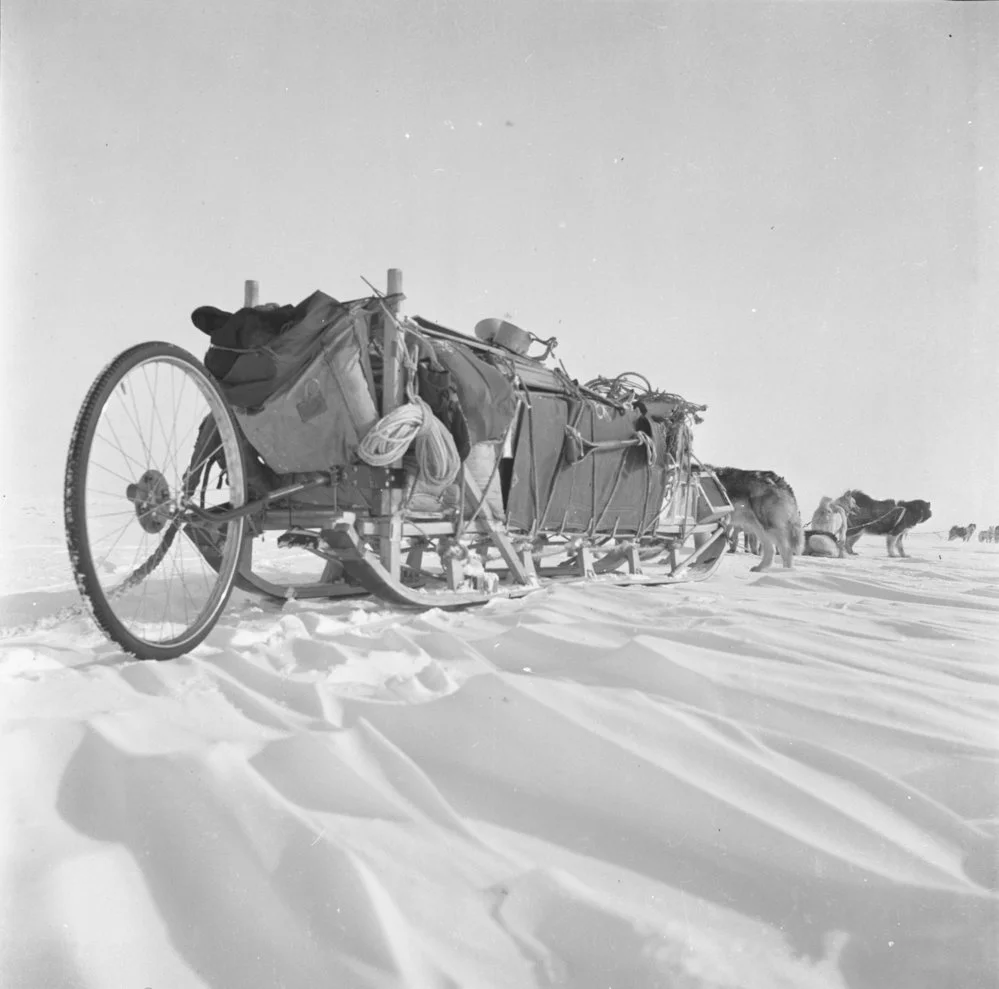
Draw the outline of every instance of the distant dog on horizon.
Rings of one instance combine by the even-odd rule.
[[[765,571],[773,564],[776,549],[780,554],[784,567],[790,569],[793,565],[793,555],[803,550],[803,531],[799,510],[794,493],[787,481],[771,471],[745,470],[729,467],[711,467],[733,505],[733,511],[727,520],[730,531],[740,529],[759,540],[762,551],[762,560],[752,568],[753,573]]]
[[[977,529],[976,523],[970,523],[968,526],[962,527],[956,525],[951,527],[948,538],[948,542],[958,538],[967,543]]]
[[[823,495],[805,534],[805,542],[804,555],[808,555],[843,558],[846,554],[846,542],[849,514],[857,508],[856,503],[850,493],[846,492],[837,499]]]
[[[987,529],[982,529],[979,533],[979,542],[991,542],[995,541],[995,527],[990,527]]]
[[[856,506],[848,515],[848,528],[845,547],[848,554],[857,556],[853,547],[864,532],[885,536],[888,557],[902,556],[906,556],[903,546],[903,538],[912,527],[929,519],[932,515],[930,503],[923,500],[902,501],[873,499],[857,488],[844,493],[852,497]]]

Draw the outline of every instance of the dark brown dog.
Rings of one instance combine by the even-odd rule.
[[[902,501],[873,499],[860,490],[854,489],[845,493],[853,498],[857,508],[849,513],[846,543],[846,553],[856,555],[853,547],[864,532],[885,536],[887,552],[890,557],[899,556],[906,557],[902,542],[903,538],[912,527],[929,519],[932,515],[930,503],[923,500]]]

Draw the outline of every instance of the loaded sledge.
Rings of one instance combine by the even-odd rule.
[[[713,473],[698,462],[691,447],[692,428],[703,409],[633,373],[578,383],[552,355],[558,341],[540,339],[504,320],[482,319],[471,336],[402,311],[401,272],[391,269],[386,290],[345,303],[317,291],[296,306],[259,306],[255,282],[248,282],[243,307],[233,312],[202,306],[191,317],[209,344],[203,363],[173,343],[139,343],[109,363],[90,389],[73,431],[66,470],[64,522],[77,584],[98,625],[125,650],[141,658],[169,659],[197,646],[217,622],[233,588],[281,600],[370,594],[402,607],[455,609],[530,593],[560,580],[666,584],[707,578],[723,559],[729,501]],[[277,544],[318,557],[321,574],[304,585],[258,565],[255,551],[268,534],[279,533]]]

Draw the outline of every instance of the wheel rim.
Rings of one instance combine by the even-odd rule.
[[[87,594],[100,597],[125,636],[153,647],[181,647],[210,626],[226,601],[237,562],[244,524],[242,519],[219,526],[195,519],[186,504],[190,501],[205,509],[242,505],[246,494],[238,439],[228,410],[214,385],[189,361],[159,355],[132,366],[121,375],[110,390],[92,427],[82,495],[82,551],[89,556]],[[221,563],[211,567],[196,546],[207,539],[216,546]],[[201,426],[207,423],[216,427],[208,444]]]

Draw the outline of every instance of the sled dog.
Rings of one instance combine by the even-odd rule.
[[[851,555],[856,555],[853,547],[864,532],[885,536],[887,552],[890,557],[901,556],[906,556],[902,543],[904,536],[914,526],[929,519],[932,515],[930,503],[923,500],[900,501],[892,500],[874,500],[859,489],[853,489],[845,493],[854,499],[856,508],[849,513],[845,552]]]
[[[751,570],[755,572],[765,571],[773,564],[775,549],[779,552],[785,568],[791,568],[794,554],[803,551],[803,532],[799,510],[792,488],[783,478],[770,471],[746,470],[729,467],[712,467],[713,471],[724,488],[733,508],[728,523],[731,529],[740,529],[759,540],[762,550],[762,560]]]
[[[804,555],[829,556],[845,557],[845,551],[849,512],[856,510],[856,503],[848,492],[836,499],[826,496],[822,497],[809,526],[805,533],[805,542]]]
[[[972,523],[965,527],[957,526],[952,526],[949,533],[948,542],[958,538],[965,542],[969,541],[976,530],[976,524]]]

